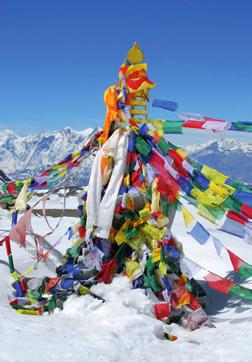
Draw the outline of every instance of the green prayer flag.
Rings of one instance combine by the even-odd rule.
[[[165,141],[165,139],[161,138],[157,143],[158,146],[164,154],[167,154],[168,151],[172,149],[168,142]]]
[[[163,126],[163,130],[164,134],[182,134],[182,126],[184,122],[185,121],[179,121],[169,120],[165,120]]]
[[[245,262],[242,265],[241,263],[240,269],[239,267],[238,273],[241,277],[246,279],[247,278],[252,277],[252,265],[249,264]]]
[[[137,136],[135,146],[138,152],[145,157],[146,157],[150,154],[151,150],[151,146],[142,138]]]
[[[235,295],[248,300],[252,300],[252,289],[249,289],[244,287],[237,284],[233,285],[235,286],[230,287],[229,292]]]
[[[235,200],[230,194],[222,204],[223,207],[227,209],[232,211],[239,212],[241,208],[242,204],[242,203],[236,200]]]

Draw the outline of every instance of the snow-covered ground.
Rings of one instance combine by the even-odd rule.
[[[46,202],[46,209],[62,209],[63,211],[64,206],[64,202],[65,204],[65,209],[77,209],[78,205],[78,198],[75,196],[67,196],[65,199],[65,192],[62,188],[59,192],[50,195],[49,199]],[[35,195],[29,203],[31,206],[38,202],[43,194],[44,193],[38,193],[38,195]],[[37,209],[42,209],[43,206],[41,202],[34,208]]]
[[[143,290],[133,290],[127,278],[118,275],[110,285],[99,284],[93,287],[92,291],[106,299],[105,303],[88,296],[77,297],[73,295],[64,305],[64,310],[51,315],[35,316],[19,315],[8,306],[8,295],[12,293],[11,284],[12,280],[6,266],[0,263],[0,362],[35,361],[110,361],[120,362],[129,361],[216,361],[243,362],[252,361],[252,304],[240,299],[223,295],[207,288],[208,298],[207,312],[215,324],[216,328],[210,329],[206,327],[190,332],[175,324],[170,326],[171,333],[179,337],[177,341],[170,342],[163,338],[164,324],[155,318],[151,301],[146,297]],[[231,270],[230,262],[225,254],[219,258],[211,242],[202,246],[196,243],[185,231],[181,215],[178,213],[173,228],[174,235],[183,243],[185,255],[211,271],[224,276]],[[213,233],[227,246],[247,262],[252,263],[252,247],[239,239],[218,231]],[[12,248],[15,266],[19,271],[23,271],[34,262],[30,253],[13,244]],[[52,244],[60,238],[75,220],[74,218],[64,218],[56,231],[47,238]],[[43,217],[33,215],[32,222],[34,230],[42,235],[50,231]],[[5,236],[10,228],[10,222],[5,211],[0,211],[0,236]],[[32,275],[53,275],[52,269],[42,264]],[[69,246],[69,242],[65,236],[57,247],[62,253]],[[0,259],[7,261],[4,247],[0,247]],[[73,197],[68,203],[68,208],[76,207],[77,202]],[[57,197],[53,196],[48,205],[59,205]],[[56,225],[58,219],[48,217],[51,225]],[[212,224],[203,221],[209,230],[213,230]],[[252,288],[251,281],[246,284]]]

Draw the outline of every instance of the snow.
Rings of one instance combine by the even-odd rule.
[[[87,137],[92,133],[93,129],[94,128],[88,128],[82,131],[79,131],[79,132],[82,136],[86,138]]]
[[[208,142],[200,144],[186,146],[185,148],[189,154],[202,151],[210,146],[216,146],[216,147],[219,152],[223,152],[227,151],[230,152],[239,151],[245,153],[252,153],[252,145],[251,143],[243,142],[240,141],[235,139],[226,138],[222,138],[217,140],[212,140]]]
[[[62,189],[57,192],[57,193],[50,196],[49,200],[47,200],[46,205],[46,209],[63,209],[64,205],[64,190]],[[65,200],[65,209],[77,209],[78,205],[78,200],[76,196],[67,196]],[[29,202],[30,205],[32,205],[39,201],[39,199],[42,197],[38,194],[32,198],[32,202]],[[42,209],[43,205],[41,203],[36,206],[36,209]]]
[[[0,169],[3,169],[5,173],[10,173],[14,179],[20,179],[19,176],[28,175],[33,172],[34,173],[40,169],[42,165],[44,166],[58,162],[66,156],[79,148],[81,148],[88,136],[92,133],[93,129],[89,128],[81,131],[72,130],[69,126],[59,131],[45,131],[35,135],[19,136],[10,130],[0,130]]]
[[[109,362],[144,361],[152,362],[161,361],[203,361],[210,362],[214,361],[245,362],[252,360],[251,338],[252,334],[252,304],[239,299],[221,294],[207,288],[208,298],[207,312],[216,325],[213,329],[204,327],[192,332],[174,324],[168,327],[172,334],[179,337],[175,342],[168,342],[163,336],[165,325],[155,318],[152,303],[141,289],[133,290],[127,277],[117,276],[110,285],[99,284],[92,287],[92,291],[105,299],[104,303],[90,296],[72,296],[65,302],[63,311],[56,311],[53,315],[33,316],[19,315],[8,306],[8,295],[12,294],[11,279],[7,267],[0,263],[0,362],[47,361],[53,362],[64,361],[100,361]],[[224,276],[231,270],[230,263],[225,253],[219,258],[210,242],[202,246],[197,244],[185,231],[180,213],[177,214],[173,228],[173,232],[183,245],[186,256],[210,270]],[[245,260],[252,263],[251,246],[238,238],[217,231],[213,234],[221,239],[223,243]],[[12,248],[15,266],[19,271],[23,271],[34,262],[28,248],[23,250],[13,243]],[[77,219],[65,217],[56,232],[46,238],[52,243],[64,234],[67,229]],[[49,230],[43,217],[33,215],[32,220],[33,227],[38,233],[46,234]],[[1,220],[0,233],[2,238],[10,228],[10,221],[5,211],[0,211]],[[53,275],[52,270],[42,263],[32,275]],[[66,235],[57,248],[63,253],[69,244]],[[4,247],[0,247],[0,259],[7,261]],[[59,219],[48,217],[50,224],[56,225]],[[199,220],[213,232],[213,227],[209,222]],[[54,195],[50,201],[55,204],[60,201]],[[72,199],[68,207],[74,207],[77,202]],[[246,284],[251,288],[251,279]]]

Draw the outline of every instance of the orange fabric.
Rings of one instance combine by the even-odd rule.
[[[154,137],[154,142],[157,143],[161,138],[162,137],[157,134],[155,134]]]
[[[101,169],[102,177],[104,181],[104,184],[106,184],[108,180],[107,179],[110,175],[112,167],[112,158],[110,157],[101,157]],[[107,175],[107,177],[104,176]]]
[[[182,307],[184,305],[189,305],[191,300],[190,295],[190,293],[186,290],[184,288],[180,288],[179,292],[177,293],[178,303],[178,308]]]
[[[108,139],[110,127],[111,127],[111,123],[117,119],[118,115],[117,99],[117,95],[115,89],[115,85],[111,85],[104,93],[104,101],[106,105],[107,109],[103,130],[103,144]]]

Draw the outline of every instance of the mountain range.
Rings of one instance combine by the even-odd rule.
[[[239,181],[251,184],[252,182],[252,143],[241,142],[235,139],[223,138],[222,139],[211,141],[207,143],[198,145],[194,145],[185,147],[186,151],[189,153],[190,157],[195,159],[199,162],[207,165],[218,170],[228,176]]]
[[[58,131],[50,131],[42,132],[36,135],[19,136],[11,130],[0,130],[0,169],[12,179],[15,180],[22,180],[37,175],[51,165],[57,163],[70,153],[74,152],[81,148],[88,136],[92,133],[93,129],[89,128],[83,131],[74,131],[69,126]],[[80,185],[87,184],[90,172],[92,161],[92,157],[83,162],[76,173],[73,174],[72,179],[68,181],[79,186]]]
[[[91,133],[93,129],[89,128],[83,131],[76,131],[68,127],[58,131],[50,131],[42,132],[36,135],[19,136],[11,130],[0,130],[0,170],[4,171],[10,178],[22,180],[35,175],[41,172],[50,165],[55,164],[69,154],[81,148],[87,138]],[[198,161],[216,169],[233,178],[246,183],[251,183],[252,177],[252,144],[250,144],[233,139],[224,138],[199,145],[193,145],[185,147],[190,156]],[[93,157],[89,159],[85,160],[83,164],[73,176],[71,182],[77,185],[82,185],[87,184]]]

